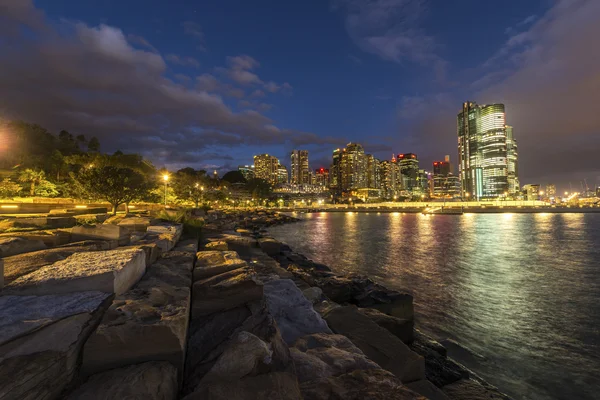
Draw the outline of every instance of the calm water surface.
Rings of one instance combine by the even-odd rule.
[[[600,214],[504,214],[448,216],[424,216],[420,214],[334,213],[300,214],[307,222],[273,227],[270,231],[273,236],[289,244],[293,249],[340,272],[360,272],[391,288],[409,290],[414,296],[418,327],[437,338],[455,340],[459,345],[449,347],[451,355],[516,399],[600,399]]]

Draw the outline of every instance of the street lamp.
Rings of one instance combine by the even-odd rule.
[[[169,177],[169,175],[164,173],[163,178],[165,185],[164,203],[166,209],[167,203],[167,188]]]

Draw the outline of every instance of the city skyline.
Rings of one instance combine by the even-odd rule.
[[[174,170],[187,166],[223,172],[251,162],[254,154],[268,153],[277,156],[288,167],[288,154],[294,149],[305,149],[311,153],[311,169],[328,166],[331,150],[352,142],[361,143],[367,153],[383,160],[393,153],[414,152],[426,166],[448,154],[454,155],[457,105],[470,98],[482,104],[503,103],[511,113],[507,125],[514,126],[519,148],[521,183],[554,183],[560,188],[577,187],[585,179],[596,186],[600,171],[595,159],[600,143],[600,118],[594,110],[600,64],[592,41],[599,33],[600,3],[589,0],[531,1],[508,0],[501,6],[466,0],[460,10],[444,1],[397,0],[381,1],[338,0],[295,3],[262,0],[255,4],[236,0],[166,3],[154,1],[133,0],[124,8],[112,0],[91,6],[88,2],[37,0],[4,0],[0,8],[0,58],[0,118],[25,120],[48,128],[99,137],[105,151],[140,152],[156,165]],[[549,161],[569,157],[567,166]],[[313,29],[304,29],[309,20]]]

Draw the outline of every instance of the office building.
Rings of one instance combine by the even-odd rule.
[[[262,179],[268,182],[273,185],[277,184],[279,181],[279,161],[276,157],[266,154],[254,156],[254,168],[255,178]]]
[[[310,179],[310,173],[308,155],[308,150],[293,150],[291,157],[291,184],[311,184]]]
[[[357,143],[349,143],[343,150],[341,153],[340,165],[341,175],[341,191],[348,191],[367,187],[367,176],[366,172],[367,166],[367,162],[363,147]]]
[[[402,178],[402,186],[404,190],[411,192],[415,190],[419,191],[418,181],[419,173],[419,163],[417,155],[413,153],[398,154],[397,160]]]
[[[254,165],[238,165],[238,170],[246,180],[247,181],[254,179],[255,176]]]
[[[523,186],[523,195],[525,196],[526,200],[539,200],[540,198],[540,185],[538,184],[527,184]]]
[[[380,160],[369,154],[370,155],[366,155],[366,163],[367,185],[366,187],[374,189],[380,189]]]
[[[518,153],[517,144],[513,134],[513,127],[506,125],[506,140],[507,162],[507,171],[508,191],[509,195],[513,196],[518,194],[520,190],[520,186],[518,170]]]
[[[551,198],[555,198],[556,196],[556,186],[553,184],[550,184],[546,185],[546,197]]]
[[[450,162],[448,161],[434,161],[433,164],[433,176],[448,176],[450,173]]]
[[[277,174],[277,184],[287,184],[289,179],[289,176],[288,171],[286,167],[280,164],[278,165]]]
[[[338,148],[333,151],[332,158],[332,162],[330,170],[330,187],[334,195],[338,195],[341,194],[341,170],[340,166],[341,156],[342,151]]]
[[[465,102],[461,111],[457,116],[458,153],[459,159],[459,174],[461,181],[463,198],[477,199],[488,198],[496,198],[509,195],[509,190],[515,190],[518,184],[517,149],[511,127],[506,125],[505,106],[501,104],[479,105],[473,102]],[[512,173],[511,174],[511,181],[513,188],[509,188],[508,148],[510,148]],[[507,132],[511,135],[509,140]]]
[[[398,197],[402,188],[402,181],[399,166],[396,157],[392,156],[391,161],[385,160],[380,163],[380,185],[382,196],[387,199],[394,199]]]
[[[315,180],[314,184],[320,186],[327,188],[330,187],[330,179],[329,170],[324,168],[319,168],[314,171],[314,174]]]

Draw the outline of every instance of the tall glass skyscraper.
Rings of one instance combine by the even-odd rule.
[[[458,150],[462,197],[468,199],[496,198],[516,192],[515,185],[518,189],[518,182],[516,142],[512,136],[512,127],[507,127],[505,109],[504,104],[479,105],[473,102],[465,102],[457,118]],[[513,161],[514,175],[511,174],[512,187],[509,187],[509,148]],[[506,132],[510,132],[510,140]]]

